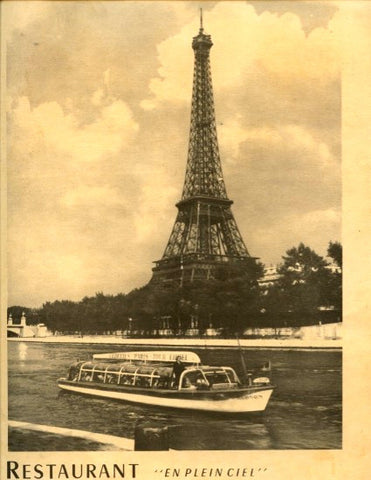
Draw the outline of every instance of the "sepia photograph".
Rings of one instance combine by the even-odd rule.
[[[322,451],[322,478],[344,478],[330,461],[323,450],[339,455],[344,447],[343,288],[343,247],[347,184],[347,125],[344,25],[352,31],[351,16],[359,18],[370,8],[359,2],[316,1],[5,1],[2,5],[2,94],[5,167],[2,163],[3,235],[6,243],[2,274],[7,289],[2,295],[2,438],[5,479],[140,478],[228,478],[281,478],[269,465],[268,457],[278,463],[282,451],[298,452]],[[315,479],[321,474],[310,470],[282,478]],[[162,462],[135,460],[153,451]],[[255,463],[247,462],[245,452],[257,453]],[[198,452],[204,452],[206,464],[197,465]],[[300,465],[311,465],[309,456]]]

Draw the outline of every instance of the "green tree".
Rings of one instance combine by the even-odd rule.
[[[328,302],[332,306],[341,313],[342,309],[342,245],[338,242],[330,242],[327,251],[328,256],[333,260],[337,268],[331,270],[327,292]]]
[[[53,333],[57,331],[65,333],[74,333],[78,331],[78,326],[76,323],[76,317],[77,303],[67,300],[58,301],[58,300],[53,302],[46,302],[42,307],[40,311],[40,318]]]
[[[288,311],[301,312],[316,312],[320,306],[329,302],[326,297],[330,275],[328,268],[327,270],[328,263],[312,249],[300,242],[299,247],[294,247],[288,250],[283,258],[283,264],[279,267],[278,272],[281,276],[277,284],[281,288],[283,304]]]
[[[327,255],[331,258],[332,258],[336,265],[340,268],[342,268],[342,245],[338,242],[332,242],[330,241],[327,251]]]
[[[12,316],[13,322],[15,322],[19,323],[23,313],[24,312],[26,316],[28,324],[33,323],[32,320],[36,313],[37,312],[33,309],[27,307],[21,306],[12,306],[7,308],[7,313],[8,319],[11,314]]]

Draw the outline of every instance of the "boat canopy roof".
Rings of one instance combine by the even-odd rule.
[[[164,366],[148,365],[143,364],[141,365],[130,363],[110,363],[112,362],[104,363],[88,362],[84,362],[79,364],[78,368],[83,372],[107,373],[112,374],[118,374],[122,375],[126,374],[131,375],[152,376],[153,375],[170,377],[172,373],[172,367],[169,366],[165,367]]]
[[[166,363],[174,363],[179,356],[182,363],[199,364],[202,362],[196,353],[188,351],[138,351],[136,352],[119,352],[96,354],[92,355],[94,360],[102,361],[127,361],[149,363],[149,362]]]

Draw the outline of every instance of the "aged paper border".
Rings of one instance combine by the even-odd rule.
[[[343,42],[342,98],[343,124],[342,138],[343,158],[343,214],[344,274],[344,312],[345,332],[344,345],[343,446],[342,450],[242,451],[210,452],[201,451],[167,452],[99,452],[99,461],[107,463],[138,463],[136,479],[164,479],[164,473],[155,473],[156,469],[196,467],[246,467],[255,469],[254,478],[272,480],[313,480],[319,478],[326,480],[343,480],[347,479],[366,480],[370,477],[368,457],[371,427],[368,407],[371,389],[368,383],[368,365],[370,333],[368,304],[371,283],[367,240],[371,229],[370,188],[371,182],[369,144],[371,117],[371,6],[370,2],[348,0],[339,4],[348,11],[348,23],[344,25]],[[21,463],[95,463],[97,452],[28,452],[16,453],[7,451],[7,357],[6,344],[6,221],[6,128],[4,107],[1,111],[2,142],[1,185],[1,319],[1,455],[0,478],[6,479],[6,460],[15,460]],[[4,33],[2,33],[2,54],[1,58],[2,74],[2,105],[5,106],[5,76]],[[267,469],[261,473],[256,473],[258,468]],[[197,478],[192,474],[185,478]]]

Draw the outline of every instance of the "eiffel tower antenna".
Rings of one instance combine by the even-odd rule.
[[[200,29],[198,35],[193,38],[192,45],[195,56],[189,142],[185,179],[181,199],[176,205],[178,212],[171,234],[161,260],[154,262],[152,281],[164,283],[178,281],[180,285],[199,279],[208,279],[218,277],[226,278],[240,274],[257,259],[250,256],[238,228],[231,209],[232,201],[228,198],[223,176],[218,144],[209,54],[213,44],[210,35],[206,35],[203,31],[202,9],[200,9]]]

